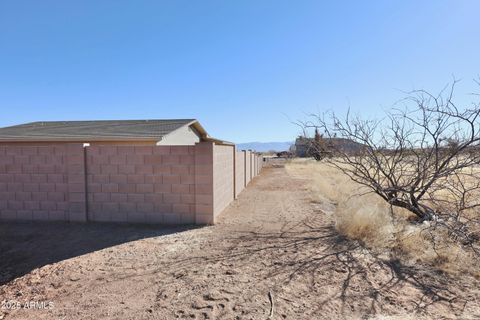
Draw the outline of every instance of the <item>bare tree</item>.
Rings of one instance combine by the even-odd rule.
[[[320,153],[327,150],[335,155],[324,160],[339,169],[357,183],[361,184],[393,206],[404,208],[414,214],[419,221],[436,221],[448,225],[450,232],[463,236],[465,241],[471,241],[465,230],[469,218],[466,212],[470,214],[480,205],[479,189],[480,185],[480,117],[480,106],[477,102],[466,108],[460,108],[454,103],[453,94],[457,81],[435,96],[425,90],[411,91],[403,102],[404,109],[395,108],[388,111],[382,120],[366,120],[348,113],[344,119],[333,113],[311,115],[308,121],[299,123],[306,133],[312,129],[322,131],[327,145],[316,151]]]

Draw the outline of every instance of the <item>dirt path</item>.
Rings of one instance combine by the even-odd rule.
[[[472,280],[456,281],[445,276],[402,265],[399,261],[385,261],[375,257],[357,243],[342,238],[333,228],[332,205],[311,203],[307,177],[289,175],[283,167],[265,169],[227,210],[215,226],[187,230],[177,229],[159,231],[151,228],[97,226],[65,231],[65,226],[50,227],[48,241],[59,241],[54,248],[65,255],[44,261],[40,258],[50,253],[44,251],[33,265],[46,265],[30,272],[28,263],[23,271],[26,275],[5,283],[0,289],[0,300],[31,301],[50,301],[54,304],[51,310],[9,310],[5,317],[9,319],[268,319],[315,319],[374,318],[383,315],[395,315],[402,320],[409,315],[413,318],[473,318],[480,316],[478,283]],[[35,231],[25,241],[26,245],[2,250],[0,266],[5,267],[8,256],[17,264],[25,267],[25,261],[12,259],[17,249],[35,245]]]

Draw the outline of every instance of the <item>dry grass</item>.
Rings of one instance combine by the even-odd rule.
[[[398,208],[391,209],[385,201],[351,180],[339,170],[326,164],[313,161],[299,161],[293,160],[286,165],[287,169],[290,174],[309,178],[311,181],[312,201],[322,203],[329,202],[336,206],[334,212],[326,212],[335,216],[336,227],[339,232],[350,238],[358,240],[381,255],[392,258],[399,258],[407,264],[426,264],[452,274],[467,273],[480,278],[480,272],[477,267],[479,260],[477,256],[449,238],[440,231],[433,232],[427,223],[414,225],[407,220],[412,216],[408,211]]]

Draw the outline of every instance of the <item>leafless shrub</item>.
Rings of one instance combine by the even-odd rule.
[[[413,224],[408,220],[413,215],[404,208],[392,207],[380,197],[373,193],[365,193],[366,187],[362,186],[348,178],[342,171],[332,166],[326,161],[302,160],[298,159],[288,163],[286,167],[289,174],[301,178],[309,177],[310,182],[311,198],[316,207],[320,209],[323,214],[330,215],[335,219],[335,229],[342,235],[350,239],[358,240],[380,257],[384,259],[399,259],[407,265],[429,265],[438,270],[452,274],[468,274],[480,278],[480,272],[477,267],[480,260],[480,256],[466,246],[448,236],[448,229],[436,227],[433,221]]]
[[[431,232],[446,230],[449,237],[477,250],[473,245],[478,239],[479,214],[477,210],[480,205],[480,103],[473,103],[467,108],[460,108],[454,102],[453,95],[457,80],[437,95],[421,90],[410,92],[407,98],[402,100],[403,108],[392,108],[381,120],[366,120],[358,116],[352,116],[349,111],[344,119],[333,113],[311,115],[310,120],[299,123],[306,133],[312,130],[323,132],[321,144],[312,143],[312,147],[319,146],[318,153],[327,152],[331,156],[319,157],[344,173],[351,179],[382,198],[389,206],[403,208],[414,214],[415,218],[411,222],[424,222]]]

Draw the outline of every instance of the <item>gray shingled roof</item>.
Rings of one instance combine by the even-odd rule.
[[[87,121],[59,121],[35,122],[8,127],[0,128],[0,140],[34,140],[38,141],[43,140],[105,140],[159,140],[164,136],[177,129],[185,125],[198,124],[195,119],[177,119],[173,120],[109,120]]]

